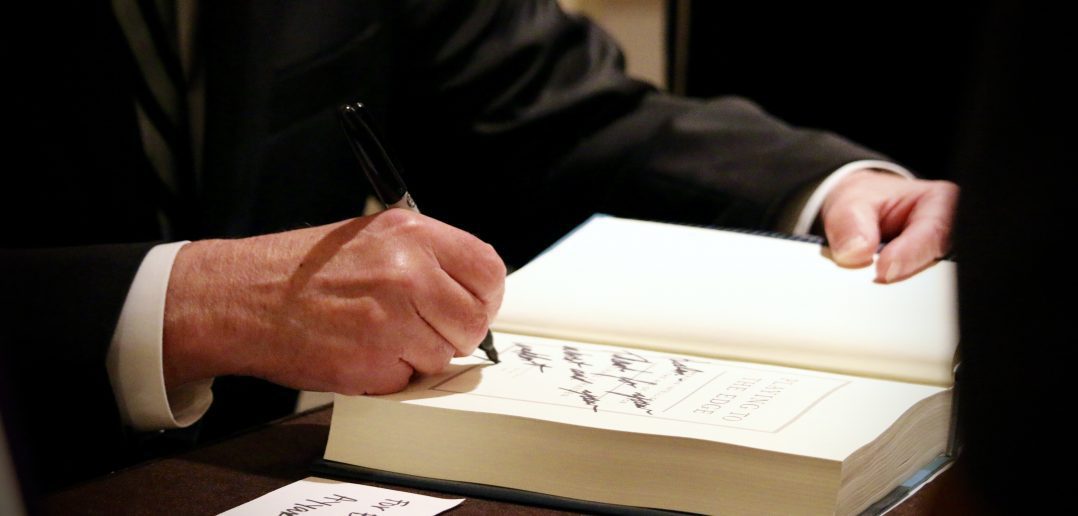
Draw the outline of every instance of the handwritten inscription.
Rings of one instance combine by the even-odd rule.
[[[600,398],[586,389],[579,391],[560,387],[560,389],[577,394],[584,405],[589,407],[594,411],[598,411],[598,403]]]
[[[359,502],[356,498],[349,497],[343,495],[336,494],[316,499],[309,498],[301,502],[295,503],[290,507],[280,511],[279,516],[291,516],[313,511],[321,508],[330,507],[343,502]],[[368,507],[381,512],[397,507],[407,506],[409,501],[401,499],[394,499],[386,498]],[[361,512],[351,511],[347,516],[371,516],[376,513],[360,511]]]
[[[570,364],[576,365],[578,367],[589,367],[591,364],[585,361],[588,355],[582,352],[577,347],[565,345],[567,346],[562,346],[563,356],[564,361]]]
[[[409,505],[409,501],[401,499],[393,499],[387,498],[377,502],[369,508],[382,512],[398,507],[403,507]],[[373,516],[379,513],[363,512],[352,512],[347,516]]]
[[[589,375],[584,370],[577,368],[571,368],[571,380],[590,384],[593,382],[589,379]]]
[[[281,516],[309,515],[342,516],[430,516],[442,513],[460,504],[463,499],[444,499],[364,485],[314,477],[308,477],[266,494],[220,514],[220,516],[274,515]]]
[[[635,407],[644,411],[648,414],[653,413],[650,409],[651,400],[639,392],[635,392],[628,394],[612,391],[608,391],[611,395],[621,396],[631,401]]]
[[[535,352],[531,346],[525,344],[517,343],[513,350],[521,361],[522,362],[538,368],[540,372],[543,372],[544,368],[549,367],[549,363],[551,360],[550,356]]]
[[[691,367],[687,364],[694,362],[693,360],[682,358],[670,358],[671,365],[674,367],[674,374],[681,377],[690,376],[693,374],[703,372],[703,370]]]
[[[639,369],[633,369],[633,367],[639,364],[646,364],[650,363],[646,358],[636,353],[628,351],[620,351],[615,353],[610,359],[611,364],[621,372],[639,371]]]
[[[651,382],[630,377],[623,376],[619,375],[613,375],[602,373],[596,373],[596,376],[602,376],[606,377],[613,378],[619,382],[631,387],[637,387],[641,383],[655,385],[657,382]]]
[[[327,507],[332,507],[343,502],[357,502],[358,500],[354,498],[338,494],[333,494],[316,499],[312,498],[308,498],[301,502],[295,502],[289,507],[278,512],[280,516],[289,516],[308,512]]]
[[[842,380],[725,361],[538,338],[515,338],[502,363],[471,370],[437,384],[434,389],[494,398],[516,400],[583,409],[589,412],[654,417],[758,431],[775,431],[788,423],[807,407],[843,384]]]

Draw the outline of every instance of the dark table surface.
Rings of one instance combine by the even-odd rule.
[[[163,514],[208,515],[221,513],[293,482],[313,475],[309,467],[323,454],[328,435],[332,406],[327,406],[296,415],[219,443],[179,455],[151,461],[57,493],[45,499],[43,508],[47,514],[103,514],[158,515]],[[950,469],[925,486],[913,496],[888,514],[898,516],[929,514],[937,512],[941,505],[949,507],[946,494],[953,489]],[[489,514],[572,514],[551,509],[470,497],[450,513],[456,515]],[[370,485],[446,498],[462,498],[455,495],[374,482],[362,482]]]

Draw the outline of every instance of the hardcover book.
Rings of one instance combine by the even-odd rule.
[[[404,392],[383,396],[337,397],[323,466],[334,472],[375,471],[436,486],[486,487],[476,493],[519,493],[521,500],[557,500],[602,506],[707,513],[855,514],[876,506],[927,465],[945,463],[951,424],[951,400],[957,332],[954,263],[943,259],[908,280],[886,285],[873,282],[873,268],[842,268],[830,261],[825,245],[717,229],[596,216],[507,279],[505,302],[492,329],[502,362],[494,364],[477,355],[454,360],[443,374],[416,378]]]

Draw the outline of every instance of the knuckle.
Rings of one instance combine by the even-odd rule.
[[[477,345],[484,338],[489,327],[489,318],[486,312],[480,311],[474,311],[466,316],[460,321],[463,334],[467,340],[464,344],[468,346]]]
[[[354,384],[361,394],[386,394],[400,391],[406,387],[416,368],[400,358],[399,354],[391,353],[368,364],[361,372],[357,371],[354,375]]]
[[[417,213],[402,209],[388,209],[376,215],[382,231],[395,241],[402,241],[426,239],[434,220],[422,216]]]
[[[425,374],[434,374],[443,370],[450,362],[456,351],[453,345],[444,339],[433,339],[432,341],[417,348],[416,353],[412,358],[410,363],[415,370]]]
[[[494,304],[499,304],[502,293],[507,272],[507,268],[504,262],[493,247],[480,241],[472,254],[472,273],[476,279],[482,280],[474,286],[480,290],[475,292],[485,305]]]
[[[337,393],[345,395],[362,395],[365,391],[364,385],[361,378],[357,378],[357,369],[353,362],[346,360],[334,360],[325,365],[326,369],[325,375],[331,378],[332,385],[331,389]]]
[[[484,300],[484,306],[487,312],[487,318],[489,322],[492,322],[497,313],[500,309],[504,295],[504,288],[502,288],[497,290],[494,294],[487,299]]]
[[[483,242],[480,247],[479,252],[477,252],[477,258],[482,266],[493,273],[496,277],[500,277],[504,278],[507,272],[506,266],[504,262],[493,246],[487,243]]]
[[[960,192],[960,187],[955,183],[949,181],[941,180],[939,181],[934,181],[933,188],[942,194],[948,197],[957,197]]]
[[[435,363],[432,372],[440,372],[448,365],[456,353],[456,348],[446,341],[441,341],[439,348],[439,352],[438,359]]]
[[[420,224],[421,222],[417,214],[411,211],[402,209],[388,209],[376,214],[378,220],[393,227],[410,226]]]
[[[958,185],[950,181],[944,180],[918,180],[917,183],[919,189],[917,190],[921,195],[935,199],[949,199],[957,197],[959,190]]]
[[[364,394],[380,395],[381,394],[388,394],[401,391],[408,385],[411,374],[402,374],[394,373],[388,375],[373,382],[364,390]]]

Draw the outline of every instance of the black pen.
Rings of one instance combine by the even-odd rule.
[[[339,109],[338,114],[349,143],[376,195],[386,208],[403,208],[419,213],[419,209],[409,193],[396,165],[379,137],[373,121],[362,103],[343,104]],[[492,334],[489,330],[479,347],[483,350],[489,360],[499,363],[498,351],[494,348]]]

